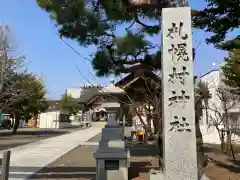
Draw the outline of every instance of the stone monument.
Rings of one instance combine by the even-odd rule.
[[[123,134],[122,128],[118,122],[116,120],[116,113],[113,112],[108,114],[108,121],[105,127],[102,131],[102,138],[100,142],[99,143],[99,147],[94,155],[94,156],[96,160],[96,180],[128,180],[128,160],[129,154],[125,147],[125,143],[122,139],[122,132]]]
[[[163,8],[162,13],[162,71],[163,75],[162,80],[163,102],[163,156],[163,173],[150,174],[150,180],[198,180],[196,144],[195,116],[193,67],[192,41],[191,22],[191,9],[188,7],[179,7],[177,8]]]
[[[164,96],[163,97],[163,128],[163,141],[164,167],[165,175],[167,180],[197,180],[197,167],[196,144],[195,115],[193,69],[192,41],[191,22],[191,11],[189,7],[181,7],[177,8],[164,8],[162,11],[162,48],[163,56],[162,60],[163,80],[162,88]]]

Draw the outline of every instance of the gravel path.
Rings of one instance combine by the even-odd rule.
[[[94,158],[93,159],[93,154],[96,150],[98,146],[94,146],[79,146],[64,156],[49,165],[36,174],[30,177],[29,179],[36,180],[50,179],[53,180],[95,180],[96,172],[96,162]],[[151,168],[156,167],[157,161],[155,157],[156,150],[154,146],[147,146],[143,144],[129,144],[128,147],[131,151],[131,162],[133,167],[130,169],[129,174],[130,178],[133,179],[139,178],[148,179],[148,173]],[[100,136],[97,135],[93,138],[95,139]]]
[[[96,172],[96,163],[94,157],[93,159],[93,154],[96,150],[98,146],[78,146],[78,147],[68,153],[64,156],[54,162],[50,164],[39,172],[28,179],[32,179],[39,180],[45,179],[58,180],[95,180]]]
[[[101,140],[102,134],[103,133],[100,133],[98,134],[87,141],[88,142],[99,142]]]

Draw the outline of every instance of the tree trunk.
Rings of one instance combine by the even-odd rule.
[[[149,132],[148,140],[150,138],[151,139],[155,138],[154,137],[152,129],[152,116],[150,115],[148,116],[147,117],[147,127],[149,131],[148,134]]]
[[[153,122],[154,132],[152,133],[157,134],[158,130],[158,120],[155,116]]]
[[[206,124],[210,123],[209,122],[209,115],[208,111],[209,107],[208,104],[208,100],[204,100],[205,107],[206,115]]]
[[[229,129],[227,131],[227,136],[226,149],[226,154],[229,156],[231,156],[231,133]]]
[[[152,134],[151,130],[149,130],[148,126],[144,121],[139,113],[135,107],[135,110],[138,117],[140,120],[141,124],[142,124],[145,131],[144,142],[147,142],[148,140],[148,135],[152,136]]]
[[[229,122],[227,109],[225,107],[225,114],[226,118],[225,116],[226,122],[226,129],[227,135],[226,144],[225,149],[226,147],[225,151],[228,156],[231,156],[231,135]]]
[[[157,143],[156,143],[157,145],[158,157],[159,155],[158,160],[158,165],[160,169],[163,169],[163,139],[161,134],[159,132],[157,135],[157,140],[156,138]]]
[[[17,130],[18,129],[21,117],[20,114],[15,114],[15,121],[14,122],[12,134],[16,134]]]
[[[37,123],[38,115],[34,115],[33,118],[33,126],[34,128],[37,127]]]
[[[160,99],[156,97],[155,102],[156,107],[155,108],[156,113],[155,118],[155,123],[156,127],[155,132],[157,134],[156,141],[157,142],[156,145],[158,153],[158,165],[160,169],[163,169],[163,135],[162,137],[163,133],[162,122],[163,121],[162,117],[162,113],[161,108],[162,108],[161,101]]]
[[[227,135],[225,151],[228,156],[231,155],[231,137],[230,126],[229,122],[228,113],[227,103],[225,102],[224,102],[224,107],[225,119],[226,129]]]
[[[233,146],[232,143],[230,145],[232,157],[234,162],[236,161],[235,155],[235,151]]]
[[[223,129],[220,130],[218,126],[219,125],[215,125],[216,128],[218,132],[221,143],[221,150],[223,154],[224,152],[224,144],[225,146],[224,141],[224,133]]]
[[[156,135],[159,131],[159,126],[160,116],[159,118],[157,107],[154,107],[153,112],[155,112],[155,115],[153,117],[153,125],[154,131],[152,132]]]
[[[151,122],[152,119],[149,117],[147,117],[147,125],[149,130],[151,130],[152,129]]]
[[[196,129],[196,133],[197,145],[196,143],[197,149],[197,160],[198,170],[200,173],[203,167],[205,162],[203,162],[204,160],[204,154],[203,143],[202,134],[200,128],[199,122],[199,118],[197,115],[195,118],[196,125],[195,123]]]
[[[154,134],[159,134],[157,133],[162,132],[162,113],[161,109],[162,107],[161,103],[161,99],[157,97],[155,97],[155,102],[153,104],[155,105],[154,110],[155,113],[156,111],[154,118],[153,116],[154,122],[153,121],[154,128]]]
[[[151,110],[151,106],[149,103],[148,107],[148,111],[146,116],[147,118],[147,125],[150,130],[152,130],[152,126],[150,125],[152,125],[151,121],[152,123],[152,116],[151,112],[152,114]]]

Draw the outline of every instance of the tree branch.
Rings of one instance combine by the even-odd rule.
[[[134,20],[130,25],[130,26],[124,29],[127,31],[135,24],[136,20]]]
[[[160,25],[152,25],[154,26],[147,25],[140,21],[138,17],[138,13],[136,13],[138,12],[134,13],[135,22],[141,25],[146,28],[150,28],[159,27],[160,29]]]

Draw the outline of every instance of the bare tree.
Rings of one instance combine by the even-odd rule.
[[[240,97],[236,95],[231,93],[231,92],[224,88],[218,88],[216,94],[219,101],[220,99],[220,107],[218,104],[212,103],[208,106],[208,109],[214,113],[208,114],[210,121],[210,126],[214,126],[217,129],[219,137],[221,141],[221,146],[223,153],[224,151],[229,155],[232,153],[234,159],[234,156],[231,139],[232,141],[232,131],[236,122],[231,120],[229,117],[230,116],[230,112],[229,111],[234,108],[235,105],[240,102]],[[225,131],[227,135],[226,138],[226,144],[225,141],[225,137],[224,133]],[[219,126],[223,126],[222,130]]]
[[[206,108],[204,107],[207,107],[209,103],[208,104],[210,97],[211,99],[211,94],[209,88],[208,83],[204,82],[200,80],[195,79],[195,121],[196,131],[196,135],[197,143],[196,141],[197,151],[197,156],[198,168],[200,172],[204,166],[205,163],[204,156],[203,139],[200,127],[200,118],[202,115],[202,110]]]
[[[1,109],[5,109],[11,101],[20,97],[18,92],[19,90],[16,84],[11,84],[10,81],[11,78],[16,72],[22,63],[24,59],[24,57],[13,58],[12,53],[13,55],[13,45],[10,33],[10,29],[8,25],[0,25],[0,91],[0,95]],[[4,88],[5,85],[8,85],[7,90],[7,92]],[[23,91],[19,94],[23,95]]]
[[[11,76],[18,71],[19,71],[22,66],[25,59],[25,57],[24,56],[20,56],[18,57],[14,56],[14,51],[15,53],[16,49],[13,42],[13,38],[11,38],[11,32],[9,27],[7,26],[9,25],[0,25],[0,90],[1,90]]]
[[[32,96],[36,92],[30,92],[32,91],[27,92],[22,86],[23,80],[29,73],[22,71],[23,63],[25,59],[24,56],[17,57],[14,55],[16,51],[16,47],[14,46],[14,42],[11,36],[10,28],[6,25],[0,25],[0,109],[4,112],[10,113],[11,115],[15,116],[14,127],[15,132],[19,123],[20,116],[23,110],[23,101]]]

